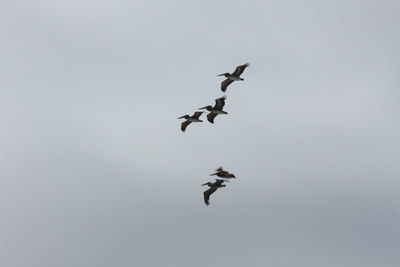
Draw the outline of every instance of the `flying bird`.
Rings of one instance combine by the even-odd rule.
[[[202,186],[207,185],[210,187],[210,188],[205,191],[204,190],[203,196],[204,194],[204,201],[206,205],[209,205],[209,201],[210,195],[214,193],[219,188],[227,186],[222,183],[226,181],[224,180],[218,179],[214,179],[217,181],[213,183],[211,182],[207,182],[209,183],[202,184]]]
[[[181,127],[182,132],[185,132],[187,126],[193,122],[203,122],[199,118],[203,112],[195,112],[192,116],[186,115],[180,117],[177,119],[181,119],[184,118],[185,120],[186,121],[182,122]]]
[[[207,120],[211,123],[214,123],[214,120],[217,115],[222,114],[228,114],[227,112],[223,111],[223,106],[224,108],[226,96],[224,96],[222,97],[217,99],[216,98],[214,107],[213,107],[210,105],[200,108],[198,109],[205,109],[210,112],[207,116]]]
[[[239,76],[243,73],[243,71],[251,64],[247,63],[246,64],[238,66],[236,68],[234,72],[230,74],[231,73],[224,73],[217,76],[224,76],[228,79],[226,79],[221,83],[221,89],[224,93],[225,92],[227,88],[232,82],[240,80],[245,80]]]
[[[226,171],[222,169],[224,168],[220,167],[214,171],[216,172],[214,173],[209,175],[211,176],[216,175],[221,178],[228,179],[232,178],[236,178],[234,174],[230,173],[227,171]]]

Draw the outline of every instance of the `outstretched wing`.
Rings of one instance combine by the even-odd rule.
[[[234,80],[227,79],[225,80],[221,83],[221,89],[224,93],[225,92],[227,88],[233,81]]]
[[[199,118],[203,112],[195,112],[193,116],[192,117],[192,118],[199,119]]]
[[[214,123],[214,119],[218,114],[211,112],[207,115],[207,119],[210,123]]]
[[[209,201],[210,195],[214,193],[217,189],[216,187],[212,187],[208,189],[209,190],[204,191],[203,196],[204,194],[204,201],[206,205],[209,205]]]
[[[251,64],[247,63],[246,64],[238,66],[232,74],[232,76],[239,77],[243,72],[243,71]]]
[[[215,100],[215,104],[216,103],[214,108],[218,110],[221,110],[221,112],[225,104],[225,100],[226,98],[225,96],[220,98],[219,98]]]
[[[221,165],[219,168],[214,171],[223,171],[223,167]]]
[[[182,122],[181,127],[182,132],[185,132],[186,128],[191,122],[186,120],[187,121]]]

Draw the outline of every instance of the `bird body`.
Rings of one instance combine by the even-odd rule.
[[[222,184],[227,181],[220,179],[215,179],[215,182],[214,183],[210,182],[204,183],[206,184],[202,184],[202,186],[207,185],[210,187],[214,187],[218,188],[220,187],[224,187],[226,186]]]
[[[207,106],[200,109],[205,109],[210,112],[212,113],[221,114],[229,114],[225,111],[216,109],[215,108],[211,106]]]
[[[212,110],[209,112],[214,113],[219,115],[224,114],[229,114],[225,111],[221,110]]]
[[[241,81],[245,80],[243,78],[234,76],[228,73],[227,74],[223,74],[223,76],[224,76],[228,79],[234,81]]]
[[[187,120],[187,121],[192,122],[202,122],[202,120],[195,118],[189,117]]]

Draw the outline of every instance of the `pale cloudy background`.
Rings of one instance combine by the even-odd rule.
[[[0,267],[205,266],[400,267],[400,106],[400,52],[400,5],[398,1],[339,0],[335,1],[204,1],[0,0]],[[244,74],[245,81],[232,84],[227,91],[226,109],[230,115],[217,117],[214,126],[206,122],[189,126],[186,133],[180,132],[178,117],[210,103],[222,95],[219,86],[222,79],[216,76],[246,62],[252,63]],[[209,180],[208,174],[221,165],[239,177],[212,196],[210,206],[203,205],[201,184]]]

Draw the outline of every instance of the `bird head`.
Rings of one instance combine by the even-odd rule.
[[[225,73],[217,75],[218,76],[223,76],[227,77],[230,76],[230,73]]]
[[[212,108],[213,107],[209,105],[201,108],[199,108],[199,110],[202,109],[211,110]]]

